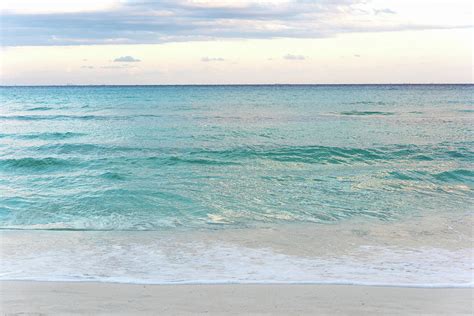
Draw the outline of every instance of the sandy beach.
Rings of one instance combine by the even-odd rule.
[[[197,314],[226,315],[255,314],[278,315],[305,315],[324,314],[355,315],[380,314],[473,315],[473,289],[443,289],[326,285],[142,285],[105,283],[2,281],[0,285],[2,315],[29,315],[82,314],[107,314],[120,315],[143,314]]]
[[[0,316],[87,315],[402,315],[474,315],[474,117],[473,2],[468,0],[406,1],[374,0],[303,1],[299,0],[164,0],[142,1],[118,0],[72,0],[66,1],[0,0]]]

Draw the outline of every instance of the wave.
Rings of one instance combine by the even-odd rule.
[[[83,155],[92,154],[119,154],[125,157],[126,154],[134,152],[135,153],[145,155],[148,153],[153,153],[157,152],[162,153],[167,151],[164,149],[158,148],[136,147],[132,146],[110,145],[105,145],[89,143],[55,143],[43,145],[27,147],[35,152],[42,152],[50,154],[79,154]]]
[[[152,118],[161,117],[160,115],[146,114],[139,114],[137,115],[125,115],[121,116],[113,115],[6,115],[0,116],[0,120],[7,120],[30,121],[53,120],[116,120],[127,120],[135,118]]]
[[[431,283],[416,283],[412,282],[400,283],[388,281],[371,282],[369,281],[353,281],[349,278],[340,280],[334,277],[334,280],[324,281],[314,279],[290,281],[277,279],[273,280],[269,279],[265,280],[249,280],[244,278],[240,279],[231,278],[215,280],[211,279],[202,279],[198,276],[194,279],[186,280],[178,279],[169,281],[169,280],[126,277],[108,277],[97,275],[93,276],[71,275],[33,277],[29,276],[19,277],[0,276],[0,281],[16,281],[51,282],[97,283],[120,284],[145,285],[246,285],[321,285],[354,286],[367,286],[397,288],[443,289],[474,289],[474,282],[455,282],[451,283],[447,282]],[[365,271],[360,271],[360,273],[365,273]]]
[[[221,165],[237,165],[250,160],[271,160],[280,162],[318,164],[336,164],[369,163],[399,159],[407,159],[429,161],[435,158],[432,152],[425,152],[421,149],[416,147],[410,148],[376,148],[372,149],[341,147],[313,146],[285,146],[264,148],[260,147],[239,147],[219,150],[199,149],[182,150],[177,154],[175,149],[157,148],[145,148],[126,146],[106,146],[94,144],[53,144],[35,147],[33,150],[57,154],[125,154],[134,152],[142,157],[123,157],[130,160],[145,160],[149,162],[156,162],[169,165],[180,164]]]
[[[454,169],[456,170],[452,170],[439,173],[433,175],[434,178],[441,181],[446,182],[453,182],[451,181],[459,182],[463,182],[474,183],[474,173],[472,170],[462,169]]]
[[[106,172],[102,174],[101,173],[101,177],[105,179],[114,180],[125,180],[126,178],[125,176],[119,173],[115,172]]]
[[[345,104],[356,105],[385,105],[388,103],[381,101],[357,101],[355,102],[351,102]]]
[[[72,138],[87,135],[83,133],[65,132],[46,132],[44,133],[20,134],[16,135],[9,135],[15,138],[24,139],[32,139],[51,140],[60,140]]]
[[[186,164],[207,165],[211,166],[213,165],[217,166],[222,165],[222,166],[229,165],[239,165],[242,163],[237,162],[205,158],[201,158],[183,157],[174,156],[170,157],[149,157],[148,160],[156,160],[161,161],[165,164],[171,165],[178,164]]]
[[[451,182],[460,183],[474,183],[474,172],[470,170],[464,169],[454,169],[436,173],[431,173],[427,171],[420,170],[400,171],[392,171],[388,173],[389,177],[397,180],[408,181],[426,181],[430,182],[453,183]]]
[[[394,171],[392,171],[388,173],[389,177],[397,180],[408,181],[415,181],[420,180],[427,174],[425,173],[416,171],[410,172]]]
[[[0,160],[0,169],[24,169],[41,170],[54,168],[68,166],[72,164],[67,160],[56,158],[51,157],[43,158],[34,158],[26,157],[28,158],[10,159],[4,159]]]
[[[10,115],[8,116],[0,116],[0,120],[15,120],[26,121],[49,120],[70,120],[74,119],[81,120],[102,120],[112,118],[109,116],[85,115]]]
[[[244,148],[232,150],[204,152],[229,158],[257,158],[266,159],[283,162],[306,163],[337,164],[359,161],[375,160],[383,158],[383,153],[377,150],[352,148],[317,146],[288,146],[288,147],[266,148]]]
[[[345,111],[339,112],[340,115],[355,116],[368,116],[373,115],[384,116],[395,115],[395,112],[391,112],[375,111],[357,111],[353,110],[355,111]]]
[[[129,147],[111,146],[102,146],[102,145],[83,143],[85,144],[77,143],[67,143],[63,144],[62,143],[58,144],[51,144],[33,147],[35,151],[40,152],[45,152],[59,154],[85,154],[107,152],[116,152],[136,150],[141,150],[138,148]]]
[[[397,160],[429,161],[437,159],[448,159],[455,158],[470,159],[474,158],[474,153],[467,148],[460,147],[456,150],[442,146],[421,146],[411,145],[405,146],[396,145],[392,146],[388,146],[369,148],[340,147],[320,146],[299,146],[261,147],[242,147],[225,150],[203,150],[191,152],[190,155],[210,158],[215,157],[240,161],[240,159],[266,159],[283,162],[328,164],[351,164],[357,162],[370,164],[374,162]]]
[[[90,162],[100,162],[134,164],[140,164],[144,166],[165,165],[176,165],[181,164],[219,166],[240,165],[252,162],[260,163],[268,160],[282,163],[327,164],[340,164],[344,165],[386,163],[397,161],[420,161],[451,160],[455,159],[460,162],[474,160],[474,152],[466,146],[459,146],[455,149],[451,146],[436,146],[396,145],[367,148],[316,146],[294,146],[260,147],[252,146],[228,148],[219,150],[205,149],[148,148],[142,147],[73,143],[58,143],[25,148],[35,153],[40,152],[47,156],[64,155],[81,155],[84,160]],[[77,136],[81,134],[58,133],[38,135],[38,137],[65,138]],[[450,175],[439,175],[439,177],[471,177],[463,170],[460,174]],[[36,157],[32,156],[27,158],[34,162]],[[400,173],[399,177],[407,176]],[[97,160],[97,155],[102,156]],[[16,167],[16,163],[10,166]]]
[[[313,229],[303,241],[315,247],[302,255],[291,250],[300,248],[297,241],[285,236],[272,236],[276,242],[269,242],[251,230],[242,230],[237,242],[230,240],[228,236],[203,232],[186,234],[173,232],[132,233],[88,232],[36,232],[2,231],[4,244],[0,280],[83,281],[92,281],[149,284],[222,284],[228,283],[361,284],[422,287],[472,287],[470,248],[463,248],[454,250],[421,246],[411,247],[380,245],[370,239],[362,241],[367,245],[360,246],[361,239],[336,228],[332,232],[339,237],[343,246],[350,236],[354,245],[346,249],[337,244],[333,247],[318,247],[318,240],[326,238]]]
[[[51,110],[54,108],[48,107],[33,107],[35,108],[30,108],[26,110],[28,111],[44,111]]]

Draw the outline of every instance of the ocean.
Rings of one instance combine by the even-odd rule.
[[[96,281],[153,284],[184,283],[309,283],[473,287],[473,210],[474,194],[473,85],[226,85],[222,86],[60,86],[0,88],[0,280]]]

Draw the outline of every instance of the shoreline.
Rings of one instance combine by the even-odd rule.
[[[337,225],[310,225],[302,224],[206,231],[137,231],[133,232],[111,231],[101,232],[85,231],[1,231],[2,280],[20,281],[79,282],[113,282],[119,284],[192,284],[211,285],[215,284],[232,285],[236,284],[331,285],[390,286],[425,288],[468,288],[474,285],[472,278],[472,216],[460,214],[447,219],[440,215],[427,218],[386,223],[374,222],[345,221]]]
[[[0,279],[0,283],[14,283],[18,282],[23,283],[67,283],[74,284],[78,283],[95,284],[127,285],[138,286],[337,286],[360,287],[388,288],[429,289],[470,289],[474,291],[474,283],[458,284],[449,284],[445,283],[433,284],[399,284],[381,283],[361,282],[329,281],[325,282],[311,281],[255,281],[251,280],[247,281],[243,280],[233,281],[213,281],[201,280],[160,282],[146,281],[122,281],[89,279],[8,279]]]
[[[223,314],[228,315],[251,314],[286,315],[291,314],[308,315],[316,313],[323,314],[349,314],[353,315],[374,314],[434,314],[471,315],[473,311],[472,298],[474,294],[474,288],[422,288],[350,285],[282,284],[226,284],[156,285],[91,282],[8,281],[0,281],[0,308],[3,314],[37,313],[42,314],[70,314],[75,313],[98,314],[147,314],[151,313],[168,314]]]

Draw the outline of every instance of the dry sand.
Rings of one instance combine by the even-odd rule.
[[[142,285],[102,283],[39,282],[19,281],[0,281],[1,310],[4,315],[102,314],[119,315],[154,314],[170,314],[174,315],[191,314],[232,315],[246,314],[291,315],[337,314],[342,315],[392,314],[415,315],[425,314],[461,315],[473,315],[473,301],[474,289],[439,289],[330,285],[171,285]]]

